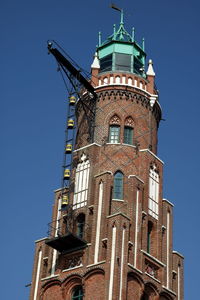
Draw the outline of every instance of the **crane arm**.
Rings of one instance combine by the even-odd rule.
[[[49,52],[53,55],[58,62],[60,64],[70,72],[88,91],[89,92],[96,98],[97,95],[96,95],[94,87],[92,86],[80,72],[80,71],[75,68],[68,59],[61,54],[60,51],[55,48],[52,48],[52,43],[48,43],[48,48]]]

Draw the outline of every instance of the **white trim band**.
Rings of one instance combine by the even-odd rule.
[[[36,300],[37,298],[38,289],[39,281],[40,274],[41,262],[42,254],[42,250],[39,251],[38,259],[37,268],[36,279],[35,284],[34,295],[33,300]]]
[[[110,271],[109,289],[109,291],[108,300],[112,300],[113,299],[112,294],[113,296],[113,291],[114,275],[115,260],[116,244],[116,227],[114,226],[112,230],[112,243],[111,254]]]
[[[148,149],[142,149],[138,151],[143,152],[147,152],[153,156],[163,164],[165,163],[157,156],[151,151]]]
[[[166,267],[166,265],[156,258],[151,255],[145,251],[141,249],[141,253],[142,252],[157,263],[164,267]]]
[[[90,144],[75,150],[72,152],[77,152],[89,147],[93,146],[94,145],[99,146],[97,147],[101,147],[101,145],[96,143],[91,143],[93,144]]]

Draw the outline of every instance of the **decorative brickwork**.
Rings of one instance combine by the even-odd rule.
[[[161,115],[161,110],[158,100],[158,93],[154,86],[154,76],[152,71],[150,75],[145,76],[123,72],[108,71],[102,75],[96,67],[92,72],[92,80],[97,96],[96,102],[90,98],[86,92],[82,90],[82,99],[76,103],[77,132],[69,190],[69,202],[64,211],[60,209],[61,190],[55,191],[55,203],[53,209],[51,236],[36,242],[35,256],[30,300],[71,300],[75,288],[81,285],[83,293],[80,299],[91,300],[162,300],[166,299],[183,300],[183,258],[181,254],[173,251],[172,239],[173,205],[163,197],[163,161],[157,157],[157,132]],[[134,129],[126,137],[126,143],[124,143],[126,127]],[[119,128],[113,134],[114,138],[109,137],[112,126]]]

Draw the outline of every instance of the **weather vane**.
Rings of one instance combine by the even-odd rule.
[[[121,12],[122,10],[122,9],[117,7],[114,3],[111,3],[110,7]]]
[[[119,8],[113,3],[112,2],[110,6],[113,10],[114,9],[121,12],[121,23],[123,23],[123,9]]]

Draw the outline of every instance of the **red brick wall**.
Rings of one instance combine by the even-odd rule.
[[[90,300],[105,300],[105,279],[104,274],[97,273],[93,273],[90,277],[89,275],[85,280],[84,289],[85,287],[85,299]]]
[[[169,299],[176,299],[177,287],[177,276],[178,266],[180,266],[181,294],[183,281],[183,265],[182,258],[172,253],[172,206],[167,201],[162,201],[163,163],[156,157],[157,149],[157,131],[160,118],[160,110],[158,104],[154,105],[153,110],[149,104],[149,95],[144,91],[128,86],[116,85],[97,88],[98,98],[95,118],[94,139],[95,144],[91,145],[89,139],[88,121],[80,101],[77,105],[78,125],[78,133],[76,143],[76,150],[74,154],[69,203],[73,203],[75,169],[83,153],[88,157],[91,164],[87,205],[74,211],[73,216],[75,220],[79,213],[84,213],[86,222],[84,238],[88,243],[87,248],[80,253],[75,252],[70,255],[58,254],[55,276],[47,278],[51,273],[53,248],[46,246],[44,242],[37,244],[33,275],[31,298],[32,300],[36,274],[38,250],[41,246],[43,252],[38,295],[44,300],[61,299],[70,300],[73,289],[76,285],[83,285],[84,299],[89,300],[108,300],[112,243],[112,230],[115,225],[117,231],[116,242],[113,293],[113,300],[119,300],[119,288],[122,283],[122,300],[139,300],[144,290],[152,300],[157,300],[162,292],[162,297],[168,295]],[[159,216],[158,220],[148,215],[149,180],[149,169],[152,164],[156,164],[159,174]],[[98,264],[93,266],[94,260],[99,193],[99,183],[103,181],[103,196]],[[114,173],[118,170],[124,173],[124,193],[122,201],[112,200],[112,192]],[[108,143],[109,128],[110,120],[115,114],[119,117],[121,127],[119,144],[112,144]],[[163,288],[166,284],[166,215],[170,211],[169,245],[170,257],[169,271],[170,291]],[[127,117],[132,117],[134,124],[134,145],[123,145],[123,140],[125,121]],[[137,238],[137,271],[134,267],[136,219],[136,198],[137,190],[139,190]],[[147,252],[147,236],[148,220],[153,223],[150,256]],[[66,270],[67,261],[77,255],[81,256],[82,264]],[[120,278],[122,245],[122,232],[125,227],[123,278]],[[56,194],[52,220],[56,219],[59,194],[60,190]],[[147,272],[147,264],[153,265],[157,273],[152,276]],[[76,225],[74,220],[72,230],[75,234]],[[62,220],[63,229],[64,234],[66,225]],[[183,293],[180,298],[183,300]],[[68,213],[62,212],[63,215]]]

